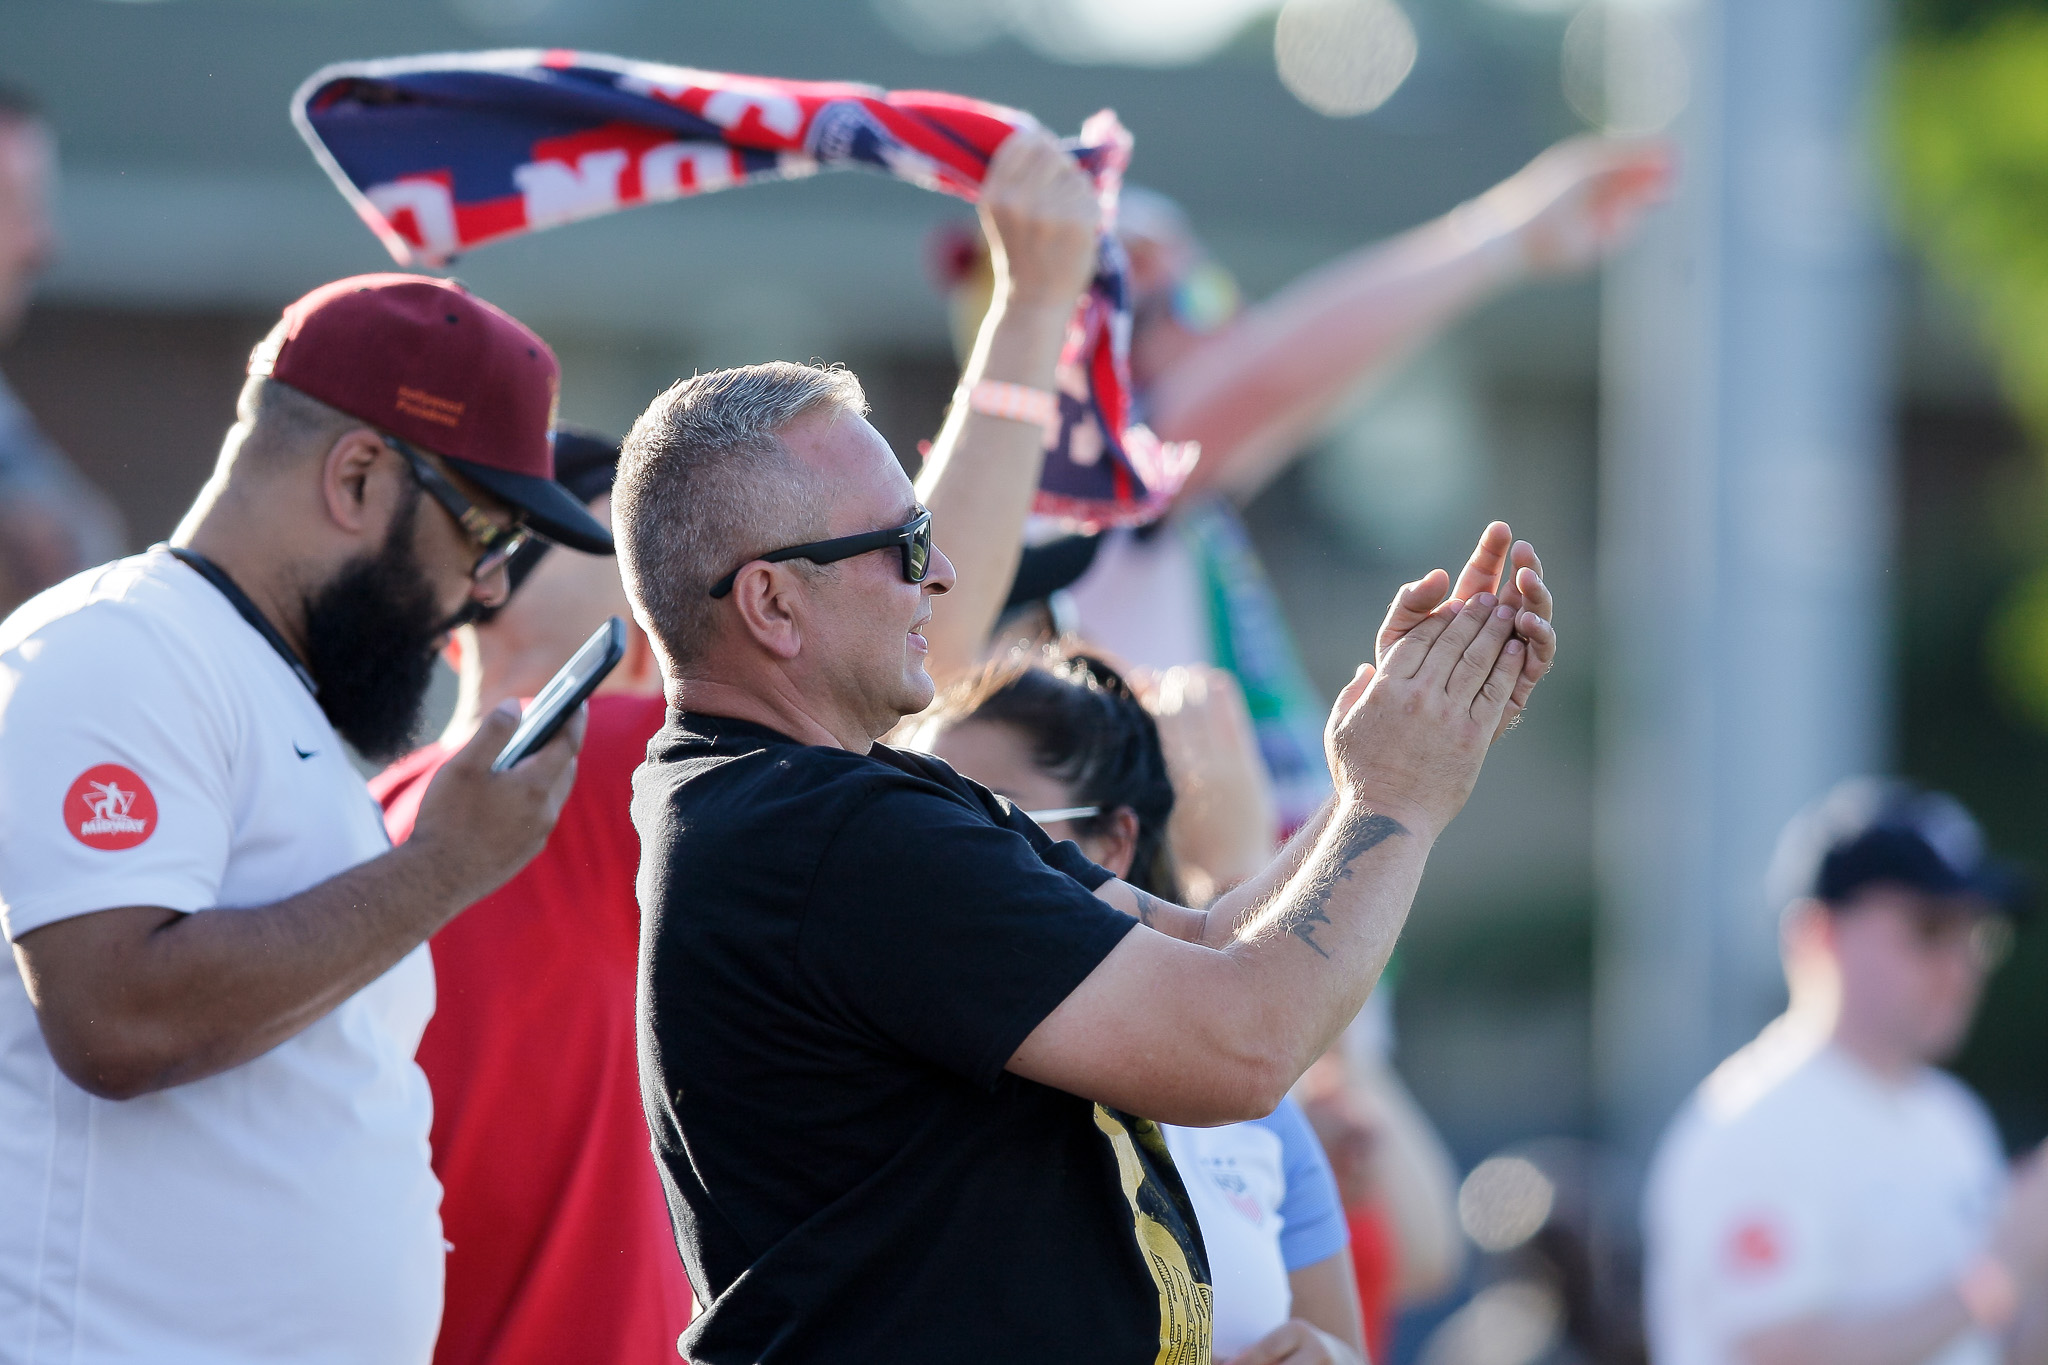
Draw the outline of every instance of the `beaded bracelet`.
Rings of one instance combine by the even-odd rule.
[[[983,379],[966,392],[967,408],[976,413],[1038,426],[1049,441],[1058,433],[1059,407],[1057,394],[1049,391],[1011,382]]]

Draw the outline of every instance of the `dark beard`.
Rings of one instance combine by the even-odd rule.
[[[423,496],[417,493],[394,518],[382,548],[351,561],[306,601],[307,666],[319,688],[318,702],[338,734],[369,761],[388,762],[413,748],[440,644],[450,630],[470,618],[473,602],[451,617],[442,616],[431,585],[413,549],[414,527]]]

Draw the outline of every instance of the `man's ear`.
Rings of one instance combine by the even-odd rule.
[[[1841,1007],[1842,973],[1837,953],[1838,927],[1835,914],[1826,903],[1814,898],[1801,898],[1790,905],[1781,920],[1781,945],[1792,1010],[1825,1022]]]
[[[381,487],[386,481],[376,477],[380,460],[387,451],[381,439],[367,427],[357,427],[342,434],[327,451],[320,468],[322,502],[331,520],[340,528],[356,536],[369,536],[382,527],[390,516],[393,497]]]
[[[1788,960],[1816,954],[1832,955],[1834,950],[1835,928],[1833,917],[1827,904],[1815,898],[1803,897],[1791,903],[1783,914],[1780,927],[1781,943]]]
[[[739,571],[729,597],[736,605],[742,626],[757,645],[779,660],[794,660],[802,647],[802,614],[801,585],[795,573],[781,565],[754,562]]]

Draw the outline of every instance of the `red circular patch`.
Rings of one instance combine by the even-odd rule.
[[[1752,1275],[1764,1274],[1777,1270],[1784,1257],[1783,1237],[1775,1221],[1764,1215],[1755,1215],[1740,1224],[1731,1232],[1727,1247],[1727,1255],[1731,1268],[1740,1273]]]
[[[153,793],[137,774],[123,765],[109,763],[94,766],[80,775],[65,794],[63,816],[67,829],[87,847],[111,851],[131,848],[145,842],[156,828],[158,813]]]

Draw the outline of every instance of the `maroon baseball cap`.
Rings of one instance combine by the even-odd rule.
[[[559,378],[558,360],[543,340],[514,318],[449,280],[401,273],[378,273],[347,278],[319,287],[285,308],[282,332],[252,353],[247,373],[268,376],[381,430],[442,456],[451,467],[524,513],[528,524],[553,541],[590,553],[613,553],[613,536],[574,495],[555,481],[552,439]]]

